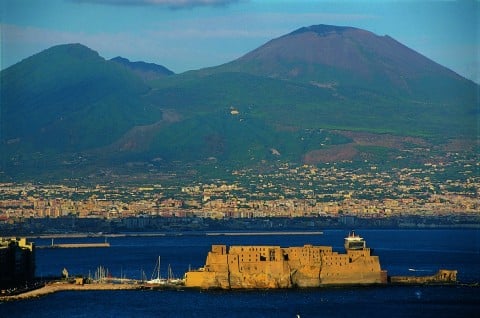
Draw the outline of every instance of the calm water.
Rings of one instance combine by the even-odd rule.
[[[476,317],[480,309],[480,287],[463,286],[382,286],[355,288],[327,288],[300,290],[249,291],[207,291],[192,290],[170,291],[147,291],[63,292],[32,300],[0,304],[0,317],[231,317],[297,317],[344,317],[348,316],[365,317]],[[93,275],[98,266],[107,267],[113,276],[123,276],[139,279],[143,271],[150,279],[158,257],[161,256],[162,275],[166,276],[168,264],[179,277],[190,267],[195,268],[203,265],[211,244],[296,246],[305,244],[330,245],[342,253],[345,231],[330,230],[321,235],[296,235],[206,236],[121,237],[109,239],[111,247],[102,249],[37,249],[37,276],[59,275],[65,266],[71,275]],[[470,230],[364,230],[359,232],[367,241],[367,245],[374,248],[374,254],[379,256],[382,266],[391,275],[410,275],[413,268],[423,275],[432,274],[440,268],[459,270],[458,279],[463,283],[480,282],[480,231]],[[36,244],[50,244],[49,240],[36,240]],[[79,239],[65,239],[57,242],[78,242]]]

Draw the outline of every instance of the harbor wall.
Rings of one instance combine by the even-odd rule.
[[[391,283],[396,284],[420,284],[443,283],[455,283],[457,280],[457,270],[452,270],[440,269],[436,274],[427,276],[393,276],[389,279]]]

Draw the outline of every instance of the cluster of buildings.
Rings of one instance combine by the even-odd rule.
[[[251,169],[229,171],[223,179],[210,179],[206,182],[188,180],[182,183],[178,181],[162,184],[153,183],[146,185],[101,185],[91,186],[78,184],[72,185],[0,183],[0,223],[15,223],[26,219],[71,217],[84,218],[119,219],[137,217],[190,217],[209,218],[304,217],[329,216],[336,217],[352,216],[366,218],[384,218],[394,216],[450,216],[461,215],[480,216],[479,192],[480,188],[479,162],[465,160],[446,163],[427,163],[415,168],[380,168],[374,165],[328,164],[321,166],[295,165],[283,163],[261,173]]]

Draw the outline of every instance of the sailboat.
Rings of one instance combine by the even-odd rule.
[[[175,284],[173,285],[182,284],[183,282],[183,280],[179,278],[175,278],[172,270],[170,264],[168,266],[168,271],[167,282],[170,284]]]
[[[159,255],[157,263],[152,274],[152,275],[151,279],[146,282],[148,284],[166,284],[168,280],[161,278],[160,271],[160,257]],[[155,274],[156,272],[156,276],[155,278]]]

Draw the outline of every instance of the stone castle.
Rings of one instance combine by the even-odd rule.
[[[230,289],[253,288],[280,288],[303,287],[318,287],[326,285],[363,284],[382,284],[387,283],[387,272],[381,269],[378,256],[372,255],[363,238],[351,233],[345,240],[345,253],[334,252],[331,246],[319,246],[305,245],[300,247],[260,246],[232,246],[227,250],[227,245],[213,245],[211,250],[208,254],[205,265],[200,269],[193,271],[188,271],[185,275],[185,286],[189,287]]]

